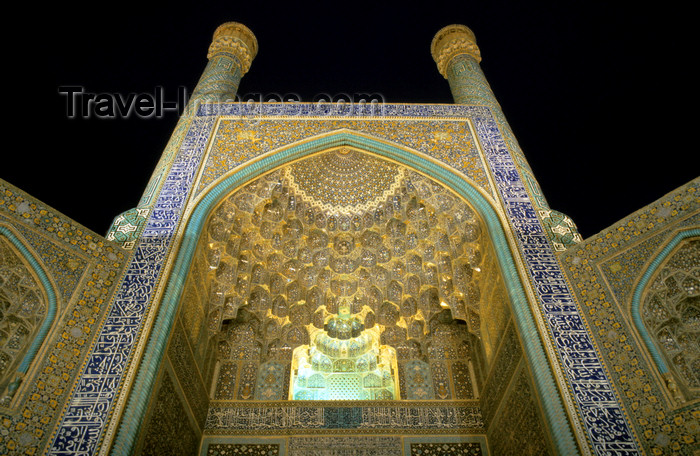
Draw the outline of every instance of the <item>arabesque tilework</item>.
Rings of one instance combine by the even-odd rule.
[[[417,124],[427,116],[436,128],[439,124],[436,118],[445,117],[448,125],[454,125],[453,118],[471,118],[500,194],[529,267],[531,276],[554,340],[558,342],[558,353],[572,389],[572,397],[583,417],[582,423],[590,425],[585,434],[596,452],[602,449],[634,453],[635,444],[606,373],[592,344],[585,342],[588,333],[576,312],[575,304],[556,262],[556,257],[524,190],[512,160],[487,109],[461,106],[397,105],[385,107],[385,117],[413,118]],[[63,454],[70,448],[79,448],[89,454],[98,448],[119,391],[144,318],[147,314],[155,288],[187,199],[196,179],[196,172],[204,155],[208,139],[216,120],[203,109],[194,121],[163,185],[126,274],[120,285],[104,325],[98,335],[98,340],[81,375],[81,380],[72,394],[72,401],[63,418],[52,446],[54,454]],[[280,115],[293,108],[296,115],[312,114],[318,124],[318,106],[280,105],[274,107]],[[218,107],[228,116],[250,116],[252,112],[235,112],[243,106],[232,104]],[[447,162],[460,160],[460,155],[452,153],[442,157]],[[614,430],[615,435],[606,435],[605,430]],[[589,394],[593,385],[597,394]],[[482,178],[484,186],[488,179]]]
[[[568,217],[549,208],[477,63],[481,58],[472,33],[463,26],[447,26],[434,40],[432,52],[459,105],[338,105],[318,103],[199,103],[231,96],[258,50],[254,36],[242,25],[229,22],[217,30],[208,65],[196,90],[197,100],[181,119],[138,207],[117,219],[110,235],[118,244],[90,232],[8,184],[0,181],[0,225],[29,253],[15,276],[41,270],[55,297],[56,320],[17,390],[11,389],[0,410],[0,452],[11,454],[91,455],[132,453],[136,445],[146,453],[171,452],[192,453],[202,438],[201,454],[319,454],[335,456],[382,453],[399,455],[544,453],[612,455],[697,454],[700,413],[692,374],[680,379],[662,363],[659,334],[649,335],[649,300],[682,295],[662,288],[673,286],[666,276],[691,277],[695,258],[670,268],[661,256],[682,232],[695,233],[700,223],[700,180],[696,180],[584,242]],[[215,370],[215,358],[226,346],[209,343],[206,335],[220,324],[195,305],[178,307],[187,279],[186,302],[203,303],[211,298],[198,280],[206,275],[207,262],[191,259],[218,200],[270,171],[332,148],[350,146],[427,175],[475,205],[492,237],[496,258],[488,260],[501,268],[488,297],[496,304],[491,322],[465,308],[459,317],[468,325],[493,329],[494,337],[474,370],[457,359],[441,364],[431,360],[402,363],[398,373],[407,379],[400,392],[411,400],[332,403],[283,400],[290,372],[281,364],[269,363],[270,376],[259,375],[246,350],[228,352],[229,359]],[[308,202],[318,199],[325,189],[305,182],[304,168],[289,179]],[[158,422],[182,418],[170,445],[150,437],[173,432],[174,427],[158,428]],[[682,298],[690,322],[694,318],[695,288],[687,285]],[[399,180],[391,165],[378,182],[391,194]],[[697,352],[697,343],[683,335],[684,345]],[[343,205],[354,199],[343,196],[330,205]],[[383,319],[401,311],[388,306]],[[306,342],[299,330],[289,340]],[[216,375],[223,381],[206,393]],[[384,338],[403,336],[399,328]],[[480,371],[493,360],[496,368]],[[386,292],[399,294],[397,285]]]
[[[206,109],[202,109],[185,138],[148,220],[140,244],[136,247],[128,270],[98,340],[109,341],[109,345],[99,342],[88,363],[54,441],[53,454],[62,454],[69,442],[89,453],[97,449],[126,370],[127,362],[133,350],[153,293],[189,193],[190,193],[216,117],[206,115]],[[631,435],[624,439],[626,426],[624,417],[607,382],[607,378],[593,348],[571,350],[587,337],[584,326],[572,326],[577,320],[575,307],[562,279],[554,279],[559,272],[553,252],[519,179],[516,168],[487,109],[460,106],[392,105],[384,107],[386,117],[412,118],[417,122],[428,117],[435,128],[439,117],[447,118],[445,124],[452,125],[452,118],[471,118],[476,130],[507,212],[531,267],[536,289],[540,294],[547,315],[565,365],[572,366],[566,371],[574,389],[574,397],[584,418],[583,422],[591,425],[588,436],[593,444],[633,452],[634,444]],[[311,114],[318,117],[318,105],[277,105],[273,107],[280,116],[293,109],[296,115]],[[242,105],[229,104],[216,107],[225,115],[249,117],[253,112],[236,112],[247,108]],[[445,161],[460,161],[460,155],[454,152],[443,157]],[[615,438],[601,432],[606,429],[615,429]],[[595,384],[596,396],[589,395],[591,383]],[[585,367],[574,367],[585,360]],[[544,264],[549,272],[542,274]]]
[[[569,281],[581,307],[581,312],[594,342],[607,366],[622,403],[630,416],[630,422],[646,454],[695,455],[699,449],[700,416],[697,397],[679,401],[674,398],[668,384],[653,360],[637,327],[631,317],[631,309],[635,288],[640,278],[650,267],[651,260],[680,232],[698,228],[700,224],[700,179],[696,179],[562,254],[561,259]]]
[[[243,111],[239,113],[240,104],[224,104],[215,109],[222,117],[197,188],[197,194],[224,174],[246,161],[313,136],[346,128],[409,147],[449,164],[473,181],[484,191],[492,192],[486,171],[467,119],[458,117],[439,118],[439,110],[433,112],[436,118],[431,118],[434,107],[427,105],[413,108],[425,112],[419,116],[407,111],[405,116],[398,112],[379,111],[371,107],[357,106],[345,109],[329,104],[296,104],[288,105],[262,104],[244,107]],[[294,120],[286,119],[287,115],[299,118]],[[251,120],[255,115],[263,118]]]
[[[158,281],[177,228],[188,191],[188,185],[194,178],[201,152],[206,143],[214,119],[203,117],[194,122],[166,178],[137,246],[134,251],[103,325],[98,334],[96,343],[80,375],[79,383],[72,392],[71,400],[53,440],[50,453],[58,455],[76,452],[92,454],[97,451],[125,375]]]
[[[62,409],[79,374],[80,368],[91,348],[92,341],[112,295],[119,282],[123,267],[128,256],[117,246],[7,183],[0,181],[0,225],[9,226],[26,245],[35,252],[37,260],[50,277],[57,290],[57,311],[55,319],[58,323],[51,329],[8,407],[0,408],[0,454],[40,454],[51,437],[51,430],[60,418]]]

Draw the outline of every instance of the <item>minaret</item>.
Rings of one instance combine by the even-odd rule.
[[[241,78],[247,73],[258,50],[257,40],[251,31],[244,25],[234,22],[227,22],[218,27],[215,31],[207,55],[208,63],[193,93],[188,107],[193,107],[202,102],[217,102],[234,101]]]
[[[564,250],[569,246],[580,242],[581,238],[572,220],[567,216],[550,208],[514,135],[488,83],[480,66],[481,56],[474,33],[467,26],[457,24],[447,26],[438,31],[431,43],[431,53],[441,75],[448,80],[455,103],[460,104],[483,106],[489,108],[501,130],[505,141],[519,168],[536,209],[556,250]]]
[[[483,105],[499,111],[501,109],[480,67],[481,57],[480,51],[477,45],[474,33],[467,27],[463,25],[451,25],[443,28],[435,36],[431,44],[431,53],[438,67],[440,74],[448,80],[456,104]]]
[[[234,101],[241,78],[249,69],[258,51],[258,43],[253,33],[245,26],[236,22],[228,22],[219,26],[215,31],[207,54],[208,62],[166,146],[137,207],[129,210],[116,217],[106,237],[121,244],[125,249],[133,249],[143,228],[162,181],[165,176],[199,107],[202,103]]]

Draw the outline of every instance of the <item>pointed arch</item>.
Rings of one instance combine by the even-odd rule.
[[[57,293],[49,277],[37,256],[20,235],[6,226],[0,225],[0,236],[4,237],[16,251],[23,261],[25,266],[29,268],[38,280],[46,300],[46,312],[38,328],[34,334],[21,359],[14,371],[12,375],[22,377],[27,374],[28,370],[36,356],[53,324],[57,313]]]
[[[113,449],[116,454],[129,454],[137,437],[139,426],[145,414],[149,396],[154,387],[159,365],[165,351],[179,301],[200,235],[211,212],[227,195],[254,179],[279,167],[329,149],[341,147],[352,147],[403,165],[440,182],[471,204],[484,221],[494,248],[512,306],[513,314],[522,338],[524,351],[532,366],[534,383],[542,402],[542,408],[556,447],[569,452],[578,447],[571,433],[568,416],[560,397],[560,393],[529,303],[516,260],[512,253],[516,249],[509,242],[507,223],[497,210],[495,201],[466,176],[425,154],[363,133],[347,129],[340,129],[288,145],[240,165],[217,180],[188,207],[184,216],[185,225],[178,254],[174,261],[148,343],[123,414]]]
[[[649,264],[635,287],[630,308],[630,312],[635,329],[642,340],[657,369],[662,376],[666,377],[670,375],[672,370],[668,364],[662,348],[658,344],[657,338],[652,335],[644,321],[642,313],[643,309],[650,286],[656,281],[656,278],[667,262],[678,250],[677,249],[683,242],[691,238],[700,237],[700,228],[681,230],[669,240]]]

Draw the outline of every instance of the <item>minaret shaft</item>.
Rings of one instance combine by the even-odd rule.
[[[241,79],[249,69],[252,61],[257,54],[258,46],[255,36],[246,26],[235,22],[227,22],[218,27],[215,31],[207,53],[208,62],[162,154],[137,207],[120,214],[114,221],[107,235],[108,239],[121,243],[127,249],[133,248],[136,240],[147,218],[163,179],[169,168],[199,107],[203,103],[234,101]]]
[[[551,209],[530,167],[480,66],[481,56],[474,34],[467,26],[457,24],[447,26],[437,32],[431,44],[431,52],[440,72],[448,81],[455,103],[488,107],[500,127],[505,142],[522,174],[527,189],[548,233],[559,251],[581,240],[573,222],[569,217]]]
[[[241,78],[249,69],[252,61],[257,53],[258,47],[256,38],[249,29],[241,24],[233,22],[223,24],[216,29],[207,56],[209,61],[192,95],[190,106],[205,102],[217,102],[234,101]]]

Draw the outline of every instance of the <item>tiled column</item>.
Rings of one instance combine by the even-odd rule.
[[[189,105],[203,102],[234,101],[241,78],[249,69],[252,61],[257,54],[258,46],[256,38],[248,28],[241,24],[234,22],[227,22],[218,27],[214,33],[212,42],[207,55],[209,61],[192,95]]]
[[[523,176],[523,180],[555,250],[562,251],[582,240],[573,221],[566,215],[551,209],[526,159],[480,66],[481,54],[476,42],[474,33],[466,26],[457,24],[444,27],[435,36],[431,44],[431,52],[441,75],[448,80],[455,103],[488,107],[499,126],[507,146]]]
[[[488,83],[480,67],[481,57],[480,51],[477,45],[474,33],[467,27],[463,25],[450,25],[440,30],[435,36],[431,44],[431,51],[433,58],[437,64],[440,74],[448,80],[456,104],[484,105],[500,112],[500,108]]]
[[[502,110],[493,93],[480,66],[481,56],[474,34],[467,26],[456,24],[447,26],[438,31],[431,44],[431,53],[441,75],[448,80],[455,103],[488,107],[501,129],[505,140],[518,165],[528,174],[529,189],[538,207],[547,208],[547,203],[534,178],[527,162],[506,120]]]
[[[156,198],[166,173],[172,163],[175,152],[179,149],[193,117],[201,103],[234,101],[241,78],[249,69],[258,51],[257,41],[252,31],[242,24],[234,22],[227,22],[218,27],[215,31],[207,54],[208,62],[167,144],[143,194],[138,206],[116,217],[107,235],[108,239],[118,242],[126,249],[133,249],[142,231],[152,205]]]

